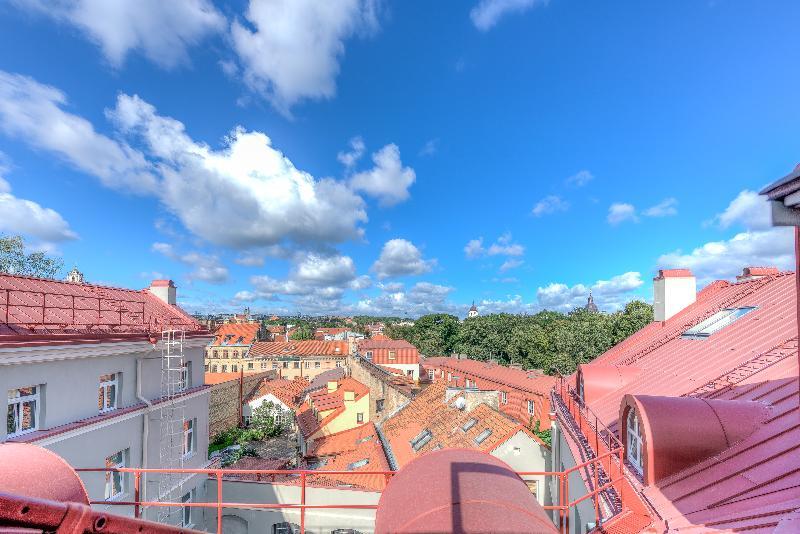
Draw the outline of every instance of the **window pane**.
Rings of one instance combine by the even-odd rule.
[[[105,401],[105,388],[102,386],[99,387],[98,400],[98,410],[102,410],[104,409]]]
[[[22,419],[21,423],[22,427],[21,430],[29,430],[35,428],[36,423],[35,418],[35,401],[30,401],[28,402],[24,402],[21,407],[22,411]]]
[[[12,434],[17,432],[17,428],[16,405],[10,404],[8,405],[7,422],[7,433]]]
[[[116,407],[116,386],[112,384],[107,388],[106,397],[106,408],[112,408]]]

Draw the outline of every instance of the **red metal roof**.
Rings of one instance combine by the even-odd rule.
[[[264,356],[268,357],[275,356],[279,357],[304,356],[340,356],[344,357],[348,355],[348,343],[343,341],[331,341],[305,340],[303,341],[273,342],[258,342],[252,345],[250,352],[250,356]]]
[[[360,341],[358,345],[359,350],[382,349],[382,348],[391,349],[400,349],[407,348],[416,350],[416,347],[412,344],[405,340],[396,340],[385,337],[379,338],[373,337],[373,338]]]
[[[189,334],[207,334],[203,326],[177,306],[167,304],[147,290],[132,290],[87,284],[78,284],[38,278],[0,274],[0,344],[16,344],[36,342],[47,343],[85,339],[97,340],[118,338],[143,337],[170,328],[185,330]]]
[[[682,454],[693,454],[690,465],[642,490],[662,520],[666,520],[671,530],[742,530],[771,532],[782,519],[800,506],[800,472],[796,454],[800,447],[800,406],[798,402],[798,376],[795,278],[789,272],[731,284],[717,284],[715,289],[665,322],[652,323],[582,368],[597,366],[635,367],[637,371],[621,382],[619,388],[591,395],[592,379],[583,381],[588,406],[612,429],[619,427],[620,407],[624,396],[694,397],[710,401],[731,400],[759,403],[768,411],[765,418],[734,418],[722,421],[719,414],[714,420],[686,416],[681,409],[650,410],[656,416],[676,419],[667,421],[653,421],[652,426],[683,429],[669,433]],[[754,310],[703,339],[684,339],[681,334],[723,308],[754,306]],[[721,452],[708,455],[691,440],[704,439],[706,425],[723,428],[728,441]],[[748,426],[731,434],[732,425]],[[649,422],[645,431],[652,437],[654,431]],[[739,442],[729,436],[740,434]]]

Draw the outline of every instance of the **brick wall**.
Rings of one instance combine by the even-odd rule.
[[[240,378],[213,385],[209,401],[209,437],[212,438],[219,433],[230,428],[238,426],[240,410],[240,390],[239,386]],[[266,372],[244,375],[242,385],[242,396],[244,400],[257,389],[262,380],[266,379],[270,380],[276,378],[276,373],[270,370]]]
[[[348,369],[351,377],[365,385],[369,388],[371,405],[370,411],[372,415],[371,420],[376,423],[381,423],[395,410],[413,398],[413,393],[397,387],[390,382],[392,374],[369,362],[352,356],[348,358]],[[382,411],[378,411],[376,407],[379,400],[383,401]]]

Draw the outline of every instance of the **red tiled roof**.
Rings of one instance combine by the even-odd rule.
[[[344,391],[354,391],[354,401],[359,400],[369,393],[369,388],[352,378],[343,378],[337,382],[337,390],[329,393],[326,388],[322,389],[310,394],[309,401],[304,403],[296,412],[298,426],[304,437],[310,437],[328,424],[344,412]],[[334,410],[319,422],[313,412],[312,407],[320,412]]]
[[[347,342],[341,341],[331,341],[306,340],[302,341],[276,342],[258,342],[252,345],[250,352],[250,356],[282,356],[286,357],[295,356],[341,356],[343,357],[348,355],[348,346]]]
[[[250,345],[256,342],[257,337],[260,327],[259,323],[241,323],[239,324],[229,323],[221,325],[214,333],[215,338],[210,345],[214,346],[243,345]]]
[[[268,459],[262,458],[244,456],[226,468],[228,470],[282,470],[288,465],[288,458],[276,459],[272,458]],[[268,474],[229,473],[224,475],[225,479],[252,481],[269,481],[273,480],[273,476]],[[286,475],[275,475],[275,479],[281,477]]]
[[[493,363],[469,359],[463,359],[444,357],[429,357],[422,362],[426,368],[431,366],[442,369],[465,373],[527,392],[543,395],[547,395],[556,383],[557,379],[539,372],[516,369]]]
[[[379,338],[375,335],[373,338],[360,341],[358,345],[360,350],[380,349],[384,348],[391,349],[399,349],[403,348],[416,349],[414,345],[405,340],[396,340],[383,336]]]
[[[309,384],[308,380],[302,377],[297,377],[291,380],[280,378],[272,380],[264,380],[257,390],[249,400],[257,399],[271,393],[283,403],[290,408],[294,408],[298,405],[297,398]]]
[[[167,304],[147,290],[132,290],[87,284],[80,284],[30,277],[0,274],[0,343],[29,343],[34,341],[53,342],[87,339],[98,340],[116,338],[145,337],[152,333],[160,334],[162,330],[169,328],[184,330],[190,335],[208,334],[203,326],[177,306]]]
[[[306,455],[324,463],[316,469],[321,472],[328,471],[389,471],[390,467],[374,424],[371,422],[366,424],[317,439]],[[308,482],[316,485],[333,486],[347,486],[352,485],[357,488],[373,491],[380,491],[385,488],[386,478],[382,475],[320,475],[308,475]],[[352,464],[364,460],[368,461],[365,465],[355,468],[350,468]]]
[[[521,429],[521,425],[482,402],[470,411],[457,409],[454,404],[461,393],[445,402],[447,386],[442,382],[435,382],[395,415],[384,422],[382,426],[382,431],[390,443],[393,454],[400,468],[421,454],[439,448],[467,448],[490,451],[509,438],[513,431]],[[426,429],[432,433],[431,439],[415,453],[410,442]],[[475,437],[487,429],[491,430],[491,434],[480,444],[475,443]],[[473,417],[477,422],[465,431],[461,428]]]
[[[281,325],[269,325],[265,328],[271,333],[281,334],[285,333],[285,327]]]
[[[636,367],[636,371],[617,388],[605,392],[594,400],[587,394],[587,404],[611,429],[619,429],[620,404],[625,394],[636,396],[693,397],[711,400],[756,401],[769,409],[769,415],[764,421],[741,421],[740,424],[754,424],[755,431],[708,458],[699,458],[689,467],[656,481],[642,490],[648,501],[672,530],[774,531],[779,522],[800,506],[800,472],[797,468],[797,452],[800,448],[800,406],[798,399],[797,335],[795,278],[789,272],[730,284],[718,284],[715,289],[665,322],[652,323],[582,368],[597,366]],[[703,339],[682,338],[681,334],[722,309],[750,306],[755,309]],[[686,431],[672,437],[679,448],[681,440],[700,439],[706,432],[703,425],[715,427],[718,423],[707,420],[683,420]],[[583,387],[589,393],[594,384],[587,378]]]

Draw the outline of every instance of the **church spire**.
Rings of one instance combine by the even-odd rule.
[[[599,312],[599,310],[593,299],[592,291],[590,290],[586,305],[584,307],[585,310],[590,312],[595,313]]]

